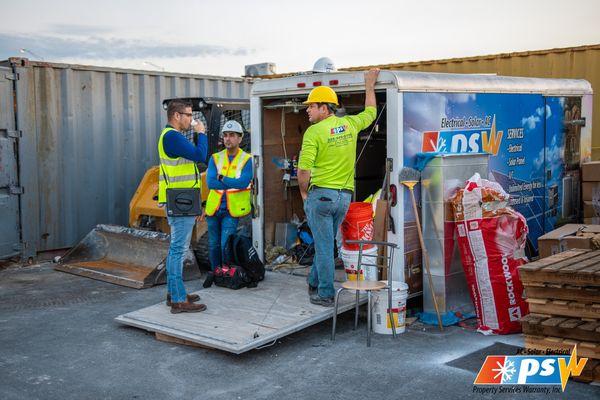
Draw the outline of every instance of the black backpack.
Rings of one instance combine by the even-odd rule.
[[[233,234],[228,237],[225,248],[225,257],[224,264],[243,267],[245,274],[254,285],[249,287],[257,286],[255,284],[264,279],[265,271],[264,265],[260,259],[256,250],[253,246],[250,238],[246,236],[237,234]]]

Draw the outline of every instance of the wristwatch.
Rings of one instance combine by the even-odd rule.
[[[218,181],[222,181],[224,177],[224,176],[220,174],[219,173],[217,177]]]

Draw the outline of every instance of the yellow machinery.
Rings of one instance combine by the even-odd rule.
[[[99,224],[60,259],[55,269],[62,271],[139,289],[166,282],[165,262],[168,252],[170,231],[164,208],[158,206],[157,198],[158,188],[159,166],[154,166],[147,170],[129,204],[129,227]],[[237,99],[195,98],[189,99],[193,105],[194,118],[202,119],[207,127],[207,131],[210,153],[220,150],[219,137],[220,129],[225,120],[234,119],[241,123],[247,132],[245,139],[249,144],[249,101]],[[206,222],[202,220],[197,222],[193,233],[191,247],[184,256],[184,279],[191,279],[200,275],[200,268],[209,270],[208,251],[208,239]],[[202,200],[206,200],[208,193],[206,182],[206,174],[202,172]],[[169,100],[165,100],[163,104],[165,108]],[[242,141],[242,147],[248,150]]]
[[[170,229],[166,219],[166,215],[164,207],[159,207],[157,202],[159,166],[152,166],[145,174],[130,202],[129,209],[129,227],[161,232],[169,234]],[[206,222],[203,220],[197,222],[194,231],[192,238],[192,243],[197,243],[207,231]],[[206,173],[201,173],[202,187],[202,201],[205,202],[208,195],[208,189],[206,183]]]
[[[110,225],[98,225],[61,259],[54,269],[139,289],[165,282],[165,260],[168,252],[170,231],[164,208],[158,206],[157,199],[159,166],[153,166],[146,172],[130,202],[130,210],[129,227]],[[208,243],[206,222],[202,220],[196,223],[192,238],[192,246],[184,258],[184,280],[199,277],[199,264],[204,267],[208,266]],[[203,184],[202,197],[205,202],[208,192],[205,180],[207,175],[203,172],[202,177]]]

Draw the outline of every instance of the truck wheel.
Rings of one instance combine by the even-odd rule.
[[[211,270],[209,258],[208,233],[207,231],[205,234],[201,236],[199,240],[194,244],[193,250],[199,267],[201,271],[209,271]]]

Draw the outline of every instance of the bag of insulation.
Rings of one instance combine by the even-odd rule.
[[[451,199],[455,219],[459,250],[471,297],[475,307],[479,331],[483,333],[507,334],[521,332],[520,318],[528,313],[528,306],[523,297],[523,287],[518,274],[518,267],[527,262],[524,252],[528,230],[525,217],[508,206],[509,196],[498,183],[482,179],[478,173],[467,181],[464,189],[459,189]]]

